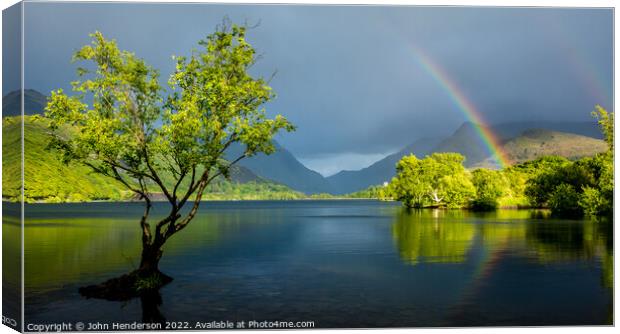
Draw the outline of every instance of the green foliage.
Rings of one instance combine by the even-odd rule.
[[[220,178],[217,182],[212,182],[207,188],[203,198],[213,200],[292,200],[305,198],[305,194],[291,190],[286,186],[269,182],[260,182],[254,181],[243,183],[231,182]]]
[[[564,157],[558,156],[545,156],[536,159],[518,164],[510,167],[511,170],[523,172],[527,174],[534,175],[547,171],[551,171],[556,169],[569,163],[570,161]]]
[[[560,184],[570,184],[572,188],[581,190],[583,187],[592,186],[596,183],[595,171],[592,169],[591,158],[585,158],[575,162],[569,162],[559,166],[554,169],[549,169],[539,173],[529,181],[526,190],[526,194],[531,200],[532,205],[537,206],[546,206],[551,195]]]
[[[25,201],[30,202],[61,203],[66,202],[109,201],[122,201],[132,199],[132,193],[121,183],[99,174],[93,172],[89,167],[78,164],[64,164],[61,160],[61,153],[55,149],[45,149],[52,137],[48,131],[49,120],[39,116],[24,116],[25,137],[25,174],[26,178]],[[285,186],[265,180],[259,180],[242,183],[219,176],[205,190],[204,198],[215,200],[271,200],[304,198],[304,195]],[[3,122],[3,199],[16,202],[20,200],[20,161],[19,146],[21,127],[18,117],[6,117]],[[173,186],[174,179],[167,172],[162,175],[162,182],[169,187]],[[149,185],[151,195],[157,195],[161,198],[163,194],[159,193],[156,185]],[[76,130],[66,127],[60,130],[69,138]]]
[[[498,208],[498,200],[504,193],[504,189],[510,187],[501,172],[485,169],[477,169],[472,172],[472,181],[475,187],[476,191],[475,197],[472,202],[472,207],[477,210],[490,210]]]
[[[418,208],[432,206],[455,208],[469,207],[479,210],[490,210],[500,207],[531,207],[550,208],[553,214],[567,216],[586,214],[592,216],[613,215],[613,123],[614,115],[597,106],[593,116],[597,118],[608,145],[608,151],[573,161],[559,156],[545,156],[511,166],[499,172],[481,168],[468,173],[462,166],[463,157],[454,153],[434,154],[423,159],[419,159],[412,155],[403,158],[397,165],[397,174],[385,190],[384,196],[403,202],[404,206]]]
[[[441,178],[440,183],[441,194],[443,195],[443,200],[448,208],[460,208],[468,206],[470,201],[476,195],[476,189],[470,179],[468,173],[462,172],[447,175]]]
[[[591,216],[597,215],[599,212],[604,211],[603,207],[607,205],[607,204],[600,192],[597,188],[589,187],[584,187],[582,194],[578,200],[578,204],[583,210],[586,215]]]
[[[120,50],[114,40],[108,40],[99,32],[92,34],[92,42],[76,52],[72,60],[87,64],[78,68],[79,79],[71,83],[76,95],[68,96],[61,90],[53,91],[45,109],[53,135],[50,146],[61,152],[63,162],[88,166],[96,173],[114,179],[146,202],[146,209],[141,221],[144,246],[161,247],[166,239],[186,226],[194,217],[207,186],[217,177],[230,177],[231,167],[240,160],[260,153],[270,154],[274,152],[273,136],[281,130],[291,131],[295,129],[281,114],[269,120],[262,105],[272,99],[274,94],[264,79],[251,77],[249,69],[256,61],[255,51],[245,38],[246,27],[224,24],[200,43],[201,51],[193,50],[190,56],[176,57],[176,68],[168,82],[168,95],[160,85],[158,72],[132,53]],[[147,221],[153,189],[163,194],[170,203],[170,215],[157,223],[154,235]],[[235,142],[244,146],[243,153],[233,161],[224,161],[225,150]],[[180,222],[181,210],[190,198],[195,199],[192,208]],[[72,136],[66,136],[59,130],[68,126],[77,129]]]
[[[143,291],[156,290],[162,286],[163,282],[161,275],[155,273],[146,277],[137,276],[134,283],[133,288],[135,291],[139,292]]]
[[[614,147],[614,113],[607,112],[604,108],[599,105],[595,105],[595,110],[591,113],[593,117],[597,119],[600,128],[604,136],[609,148],[609,152],[613,155]]]
[[[463,166],[464,157],[457,153],[436,153],[423,159],[419,159],[413,155],[404,157],[397,163],[397,174],[388,187],[387,192],[392,197],[402,202],[406,207],[418,208],[431,205],[436,206],[460,207],[467,203],[475,192],[473,185],[469,179],[468,173]]]
[[[386,186],[371,186],[366,189],[360,191],[345,195],[344,197],[348,198],[371,199],[386,199]]]
[[[319,194],[314,194],[310,195],[310,198],[313,199],[330,199],[335,198],[335,196],[331,194],[327,193],[317,193]]]
[[[560,216],[574,216],[582,214],[582,210],[579,204],[580,195],[571,184],[562,183],[557,186],[549,196],[548,203],[549,208],[551,209],[553,214]]]
[[[580,160],[563,164],[554,169],[543,171],[530,179],[525,192],[533,205],[539,207],[550,207],[554,213],[562,215],[578,215],[584,212],[590,214],[601,211],[606,204],[603,198],[594,198],[601,195],[600,187],[606,163],[605,154],[589,158],[584,158]]]
[[[596,110],[593,114],[597,119],[608,144],[609,151],[572,162],[568,161],[556,164],[551,168],[538,168],[542,170],[529,180],[525,192],[533,206],[549,207],[555,215],[580,215],[584,213],[591,216],[600,215],[613,215],[613,121],[615,115],[596,105]]]
[[[100,200],[125,200],[130,198],[131,194],[118,182],[93,172],[87,166],[79,165],[66,165],[61,161],[59,152],[54,149],[45,149],[52,137],[48,132],[49,121],[43,117],[35,116],[24,116],[24,152],[25,202],[76,202]],[[21,157],[20,153],[21,123],[18,117],[8,117],[3,120],[3,199],[11,201],[20,201],[21,179],[20,175]],[[69,127],[64,127],[56,130],[66,137],[71,136],[74,131]]]

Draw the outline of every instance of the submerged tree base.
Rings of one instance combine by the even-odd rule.
[[[139,297],[149,295],[157,291],[162,287],[171,282],[173,279],[159,271],[147,272],[137,270],[130,273],[111,279],[99,284],[82,287],[78,290],[81,295],[87,298],[92,298],[103,299],[111,301],[124,301]]]

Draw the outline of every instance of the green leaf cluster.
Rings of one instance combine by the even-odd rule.
[[[591,216],[611,216],[613,212],[613,167],[614,113],[609,113],[603,108],[597,105],[592,113],[597,120],[608,146],[608,151],[591,157],[583,158],[573,162],[564,160],[553,168],[547,168],[528,181],[525,192],[532,204],[536,206],[549,207],[555,215],[576,216],[584,214]]]
[[[429,206],[444,206],[456,208],[464,206],[475,192],[475,188],[471,181],[469,173],[463,166],[464,157],[457,153],[435,153],[420,160],[414,155],[403,157],[396,166],[397,174],[389,184],[387,192],[394,198],[404,203],[407,207],[418,208]]]
[[[74,54],[73,60],[80,63],[77,80],[71,83],[75,94],[70,96],[61,90],[53,91],[45,109],[53,136],[49,146],[62,153],[62,160],[66,163],[72,162],[90,167],[94,172],[117,181],[147,203],[140,224],[143,231],[143,245],[155,254],[168,238],[185,227],[194,217],[208,185],[217,177],[229,178],[232,166],[240,160],[261,153],[269,154],[274,152],[273,136],[281,130],[292,131],[295,127],[280,115],[268,119],[263,105],[275,97],[266,80],[252,76],[249,71],[257,59],[254,48],[246,41],[246,28],[226,23],[198,43],[199,49],[193,50],[189,56],[174,57],[176,66],[165,89],[160,83],[158,71],[129,51],[120,50],[116,42],[105,38],[99,31],[91,35],[92,41]],[[151,195],[154,191],[163,194],[170,204],[170,214],[158,222],[154,232],[148,222]],[[244,149],[241,155],[232,161],[224,160],[225,152],[234,143],[239,143]],[[66,137],[58,130],[66,126],[76,128],[76,134]],[[191,198],[194,202],[189,212],[182,218],[181,210]]]

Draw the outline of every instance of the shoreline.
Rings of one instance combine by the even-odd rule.
[[[288,199],[203,199],[201,203],[214,202],[292,202],[332,201],[371,201],[391,203],[399,203],[399,201],[393,200],[385,200],[374,198],[356,198],[337,197],[333,198],[310,198]],[[460,208],[435,207],[413,208],[408,208],[412,210],[440,210],[444,211],[459,210],[475,212],[490,212],[498,210],[548,210],[549,208],[542,207],[522,206],[513,206],[499,206],[493,210],[475,210],[466,207]],[[66,202],[54,202],[42,201],[26,202],[23,204],[79,204],[102,203],[120,203],[118,204],[134,203],[139,204],[144,202],[138,200],[92,200],[94,201]],[[8,201],[2,198],[2,202],[8,204],[19,204],[19,201]],[[168,200],[152,200],[152,203],[168,203]]]

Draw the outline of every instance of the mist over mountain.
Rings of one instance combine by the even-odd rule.
[[[426,138],[418,140],[399,151],[384,158],[365,168],[355,171],[342,171],[334,175],[326,177],[331,186],[334,194],[342,194],[349,193],[364,189],[370,186],[381,184],[388,182],[396,175],[395,165],[404,156],[411,154],[422,156],[429,154],[434,147],[440,143],[440,139]]]

